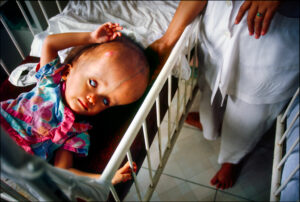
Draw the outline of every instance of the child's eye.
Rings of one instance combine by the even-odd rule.
[[[91,79],[90,78],[89,83],[92,87],[96,87],[97,85],[96,81],[95,81]]]
[[[103,98],[103,104],[106,106],[110,105],[109,104],[109,102],[107,98]]]

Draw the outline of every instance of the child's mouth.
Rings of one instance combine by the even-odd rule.
[[[88,111],[88,106],[83,102],[79,99],[78,100],[78,101],[85,110]]]

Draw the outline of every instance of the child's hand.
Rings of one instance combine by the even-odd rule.
[[[132,178],[131,173],[132,171],[130,167],[129,162],[127,162],[123,167],[118,170],[112,180],[112,184],[117,184],[121,182],[125,182],[131,179]],[[133,172],[136,172],[137,168],[136,164],[137,163],[133,162]]]
[[[121,36],[121,32],[117,32],[123,29],[118,23],[114,23],[108,22],[106,23],[105,23],[96,29],[95,31],[91,32],[91,39],[92,43],[102,43],[113,40],[117,37],[119,36],[119,37]]]

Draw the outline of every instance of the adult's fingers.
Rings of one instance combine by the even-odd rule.
[[[267,11],[264,17],[264,21],[263,22],[261,34],[262,36],[266,34],[268,30],[269,26],[274,15],[274,12],[270,11]]]
[[[249,35],[253,35],[254,33],[254,20],[256,16],[258,8],[256,7],[258,6],[252,5],[248,12],[247,21],[248,28],[249,32]]]
[[[259,10],[258,8],[258,12],[256,14],[254,22],[256,23],[254,24],[255,30],[255,38],[258,39],[260,37],[262,28],[262,23],[263,25],[265,12],[264,10]]]
[[[240,22],[244,15],[246,11],[250,8],[251,4],[251,2],[249,1],[245,1],[241,6],[235,20],[235,24],[238,24]]]

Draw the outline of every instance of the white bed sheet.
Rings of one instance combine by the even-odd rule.
[[[47,35],[56,33],[69,32],[92,31],[96,29],[99,25],[109,21],[111,22],[120,23],[124,28],[123,32],[136,40],[146,47],[152,42],[162,36],[162,35],[166,30],[173,16],[178,4],[178,1],[70,1],[65,8],[62,13],[50,18],[48,29],[40,33],[35,36],[32,45],[30,55],[39,57],[43,40]]]
[[[111,22],[118,23],[125,28],[121,31],[138,42],[145,48],[164,34],[177,8],[179,1],[70,1],[64,9],[63,12],[49,19],[49,25],[46,30],[36,35],[32,43],[30,55],[33,56],[40,57],[41,50],[43,41],[47,35],[56,33],[71,32],[92,31],[96,29],[99,25],[109,21]],[[191,72],[188,63],[183,57],[174,69],[173,71],[173,75],[178,76],[180,71],[179,66],[181,66],[182,78],[187,79],[190,77]],[[60,59],[63,62],[70,48],[59,52]]]

